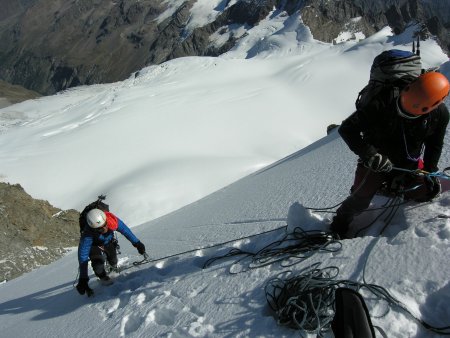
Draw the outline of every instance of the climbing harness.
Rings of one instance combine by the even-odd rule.
[[[406,136],[403,123],[401,123],[401,127],[403,138],[406,155],[407,155],[407,159],[413,162],[417,162],[423,158],[423,156],[425,149],[425,145],[423,144],[421,145],[421,149],[418,157],[412,157],[409,152],[407,144]],[[425,120],[425,122],[426,124],[428,120]]]

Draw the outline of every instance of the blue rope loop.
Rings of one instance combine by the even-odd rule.
[[[444,170],[440,171],[433,172],[429,172],[419,169],[415,169],[411,170],[398,167],[393,167],[393,170],[395,170],[409,173],[413,175],[426,177],[428,178],[435,177],[443,179],[450,180],[450,173],[446,172],[450,171],[450,167],[446,167]]]

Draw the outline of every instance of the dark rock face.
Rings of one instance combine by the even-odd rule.
[[[339,33],[346,30],[355,32],[360,31],[368,36],[374,33],[385,25],[378,22],[372,18],[366,17],[362,9],[358,6],[354,5],[352,1],[339,1],[329,2],[325,4],[319,1],[311,1],[310,5],[305,7],[301,10],[302,14],[302,18],[306,25],[310,28],[313,35],[316,39],[327,42],[332,42],[337,37]],[[351,18],[362,18],[352,24]]]
[[[301,10],[302,18],[316,39],[332,43],[341,31],[362,31],[367,37],[386,25],[390,25],[396,32],[400,32],[413,20],[423,23],[425,31],[437,36],[445,51],[450,51],[450,3],[446,0],[337,0],[333,1],[319,0],[240,0],[229,6],[231,0],[224,0],[214,9],[219,13],[213,22],[189,31],[187,27],[195,0],[186,0],[175,8],[167,8],[170,3],[157,0],[79,0],[75,1],[25,0],[0,0],[0,65],[0,79],[45,94],[51,94],[77,85],[110,82],[124,79],[145,66],[184,56],[216,56],[228,51],[234,46],[239,37],[230,36],[226,42],[220,46],[211,45],[210,35],[233,25],[245,25],[250,28],[256,25],[274,10],[285,10],[289,15]]]
[[[146,63],[149,51],[145,46],[149,47],[151,43],[159,34],[158,24],[153,19],[164,11],[159,1],[129,1],[83,0],[70,2],[60,1],[37,0],[15,15],[0,21],[0,77],[10,83],[18,84],[41,93],[48,94],[78,85],[114,81],[128,77],[131,73],[143,67]],[[0,7],[9,1],[0,0]]]
[[[421,33],[423,37],[431,35],[437,36],[441,46],[448,54],[450,50],[450,36],[449,32],[450,22],[450,3],[439,0],[435,2],[428,0],[342,0],[334,1],[310,0],[302,10],[302,17],[311,30],[314,38],[331,43],[339,32],[348,29],[349,18],[362,17],[351,30],[362,31],[367,37],[387,25],[393,28],[394,33],[399,34],[412,22],[422,23],[423,27]]]
[[[34,199],[26,193],[20,185],[12,185],[0,182],[0,282],[14,278],[39,266],[48,264],[60,257],[67,252],[67,248],[77,246],[79,239],[78,211],[73,210],[63,211],[52,206],[46,201]]]

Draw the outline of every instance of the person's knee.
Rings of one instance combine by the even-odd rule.
[[[116,249],[116,245],[115,247],[114,243],[110,243],[106,248],[105,246],[106,252],[105,252],[106,254],[108,263],[113,266],[117,265],[118,261]]]
[[[343,215],[347,214],[352,216],[368,208],[370,204],[372,198],[367,197],[363,197],[352,195],[344,201],[344,202],[337,212]]]
[[[118,260],[117,256],[111,256],[113,257],[108,257],[108,263],[112,266],[116,266],[118,262]]]
[[[105,274],[105,270],[104,266],[105,260],[104,256],[101,254],[95,254],[90,256],[91,264],[93,270],[96,276],[100,277],[104,275]]]
[[[104,263],[104,261],[95,260],[97,261],[92,261],[92,268],[94,272],[94,274],[98,277],[103,277],[106,273]]]
[[[372,197],[369,198],[369,197],[360,198],[355,196],[355,197],[353,200],[352,207],[355,211],[356,212],[360,212],[368,208],[372,199]]]

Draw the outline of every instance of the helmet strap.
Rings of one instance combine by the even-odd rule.
[[[398,115],[404,118],[411,120],[416,119],[420,117],[420,115],[414,115],[404,112],[399,101],[400,101],[400,97],[398,97],[396,101],[396,106]]]

